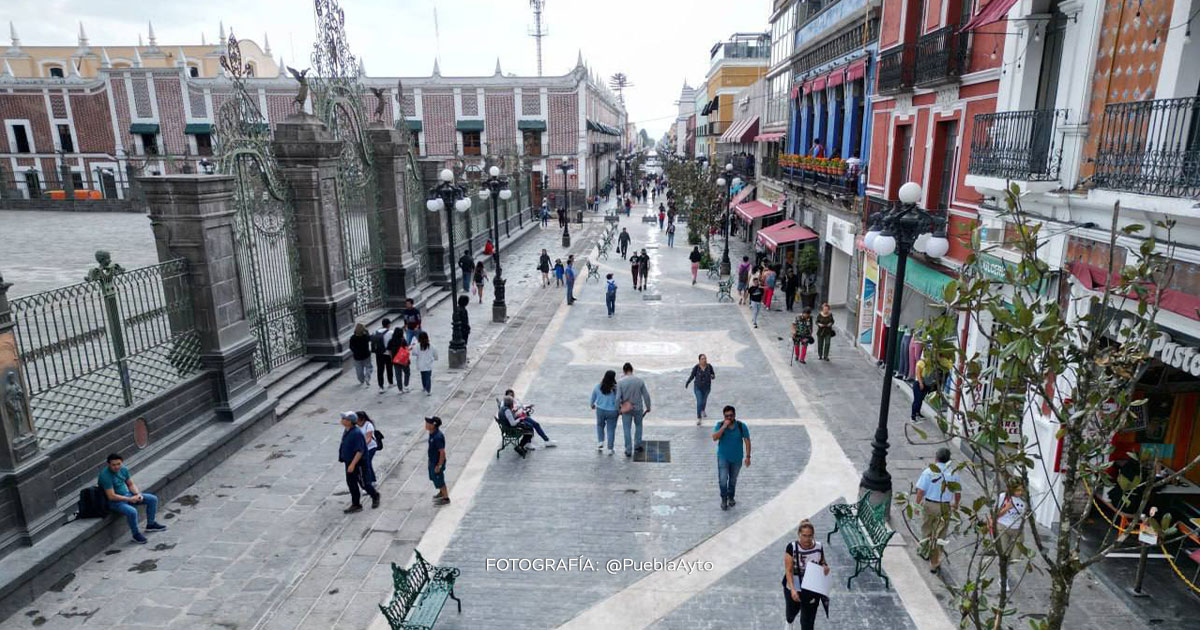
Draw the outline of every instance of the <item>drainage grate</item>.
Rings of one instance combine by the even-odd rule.
[[[648,294],[644,293],[642,296],[643,301],[662,301],[662,294]]]
[[[643,441],[644,450],[641,452],[635,452],[632,459],[636,462],[661,463],[670,463],[670,450],[669,441]]]

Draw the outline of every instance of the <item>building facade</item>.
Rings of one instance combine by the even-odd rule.
[[[709,69],[706,76],[706,101],[701,107],[700,112],[705,118],[703,133],[707,140],[704,144],[705,152],[696,151],[710,160],[716,159],[717,144],[733,122],[735,107],[735,97],[740,90],[762,79],[766,72],[770,54],[770,35],[766,33],[734,33],[728,40],[716,43],[709,51]]]

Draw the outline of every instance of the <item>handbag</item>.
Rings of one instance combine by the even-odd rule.
[[[400,346],[397,350],[393,359],[393,364],[402,365],[408,365],[410,361],[410,352],[407,346]]]
[[[378,451],[383,450],[383,441],[385,437],[383,433],[377,429],[374,432],[374,436],[376,443],[376,450]]]
[[[621,402],[618,409],[619,413],[623,414],[627,414],[632,412],[634,408],[632,401],[627,400]]]

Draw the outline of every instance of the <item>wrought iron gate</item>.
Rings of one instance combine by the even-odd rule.
[[[314,0],[317,25],[317,38],[311,58],[317,77],[312,79],[314,112],[342,144],[337,171],[337,192],[340,211],[343,253],[350,283],[356,295],[353,313],[358,317],[383,307],[383,255],[381,239],[382,223],[379,211],[378,189],[374,174],[372,149],[365,136],[366,118],[363,107],[363,86],[359,80],[360,66],[350,50],[345,35],[343,11],[335,0]]]
[[[281,180],[270,144],[270,134],[256,100],[246,90],[245,79],[249,74],[247,65],[242,59],[238,42],[231,32],[226,53],[220,61],[235,86],[233,92],[217,114],[216,151],[221,171],[234,176],[236,181],[235,255],[242,298],[253,334],[257,341],[253,362],[255,376],[259,377],[281,365],[304,355],[306,335],[293,207],[289,190]]]

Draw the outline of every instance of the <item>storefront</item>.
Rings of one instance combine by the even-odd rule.
[[[769,263],[781,265],[785,269],[789,267],[795,269],[798,261],[800,248],[815,242],[818,238],[817,234],[805,227],[798,225],[794,221],[787,219],[771,225],[758,231],[756,238],[758,243],[764,247]]]
[[[896,335],[888,335],[895,289],[895,273],[897,258],[895,254],[880,257],[869,251],[866,256],[860,295],[858,341],[878,361],[883,361],[886,354],[885,339],[891,339],[897,346],[895,373],[902,379],[915,372],[915,365],[923,349],[915,326],[918,321],[926,321],[944,313],[942,297],[945,286],[955,279],[910,257],[906,265],[905,282],[906,287],[900,315],[900,326]]]
[[[853,223],[828,214],[826,218],[823,285],[826,289],[826,300],[833,308],[846,305],[849,294],[852,290],[850,281],[852,276],[855,236],[855,227]]]
[[[736,204],[735,209],[735,217],[742,223],[741,227],[737,232],[743,241],[751,242],[758,230],[778,222],[782,217],[782,208],[777,205],[772,205],[761,200],[755,200]]]

